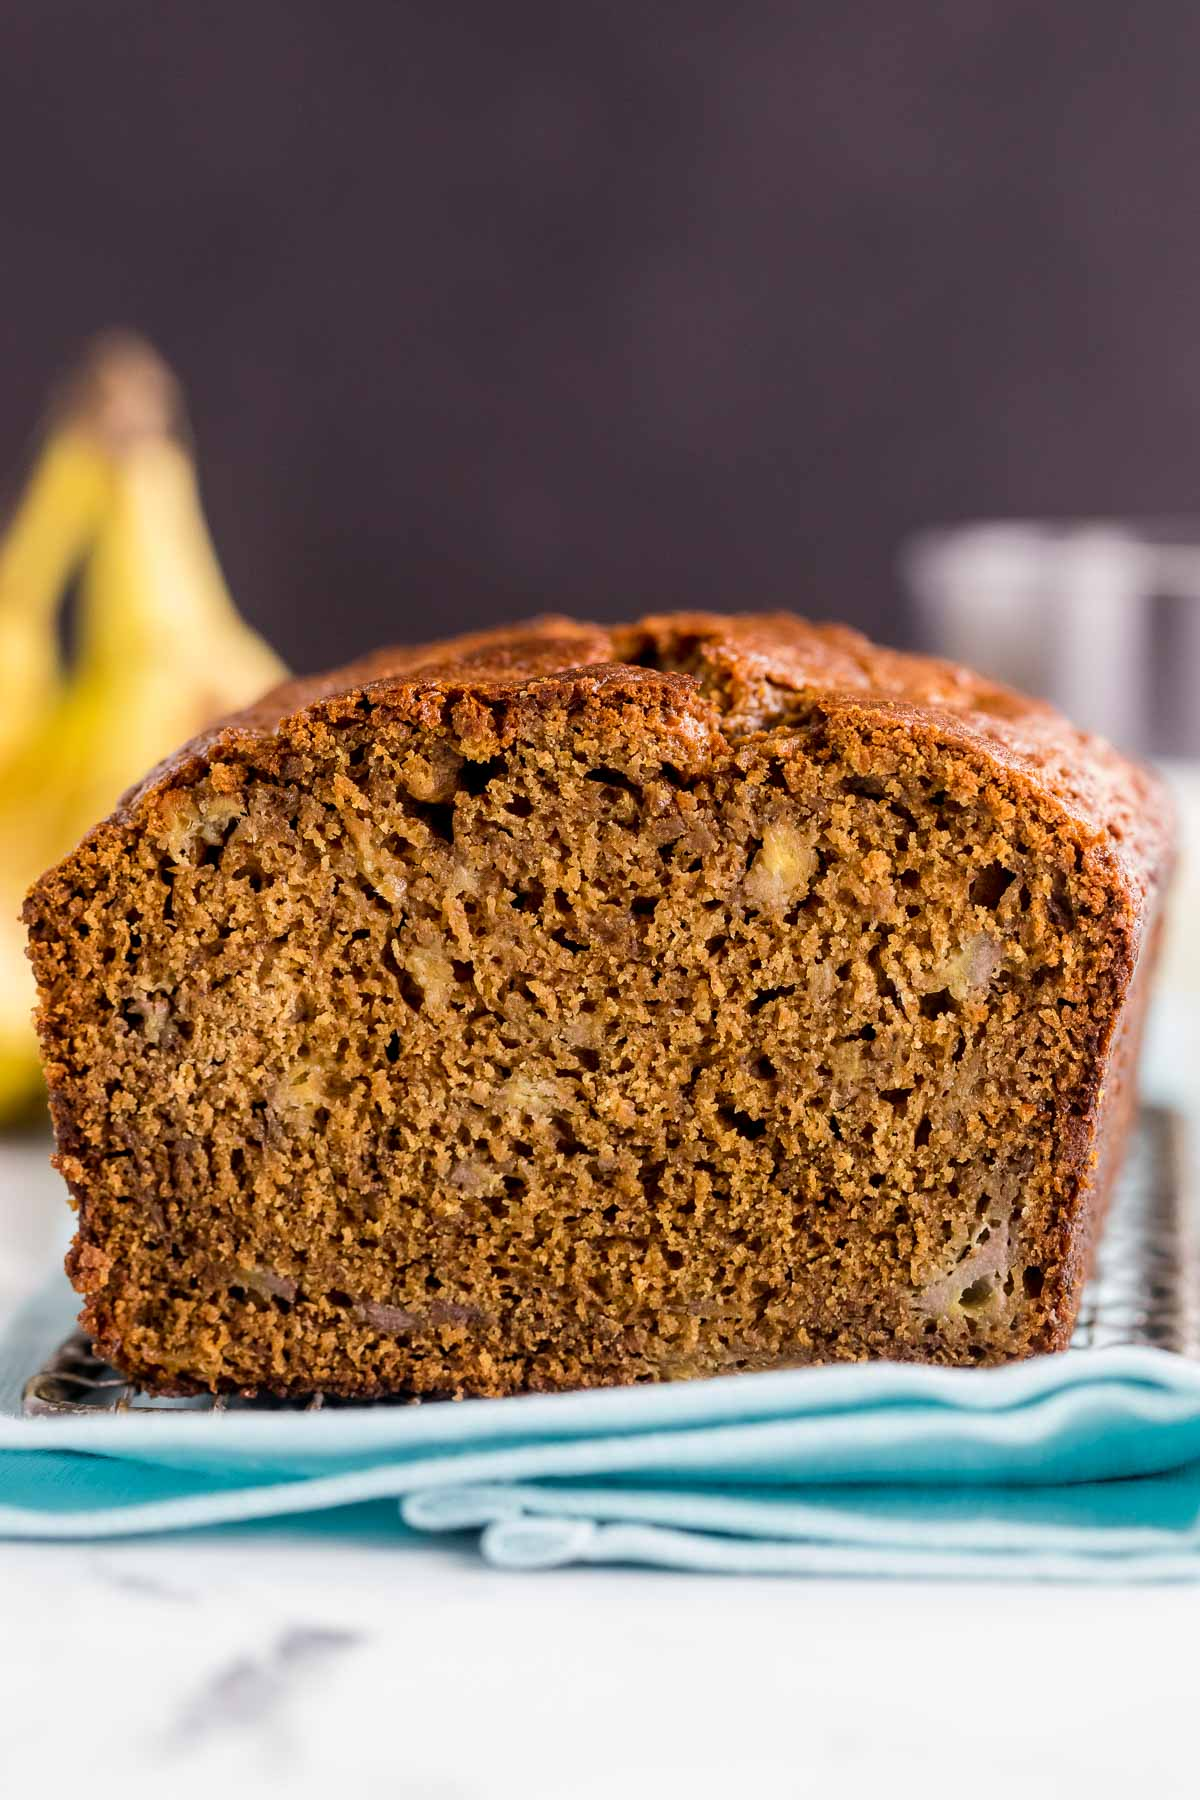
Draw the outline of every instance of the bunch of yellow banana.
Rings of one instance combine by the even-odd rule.
[[[34,995],[19,914],[26,887],[113,806],[120,793],[175,747],[218,715],[249,703],[285,672],[273,653],[240,619],[224,584],[201,511],[193,464],[185,446],[179,390],[161,358],[136,337],[110,336],[97,342],[52,413],[49,429],[0,551],[0,1125],[16,1120],[35,1103],[42,1087],[31,1018]],[[59,647],[59,610],[70,581],[78,576],[78,648],[71,668],[64,668]]]

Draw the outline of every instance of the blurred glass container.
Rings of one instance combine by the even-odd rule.
[[[1200,908],[1200,523],[1200,518],[1169,521],[996,521],[926,530],[903,545],[899,558],[920,646],[1055,703],[1076,723],[1160,764],[1170,783],[1179,813],[1181,845],[1160,994],[1181,1008],[1172,1026],[1173,1065],[1196,1099],[1200,1032],[1200,936],[1191,929]],[[1186,1050],[1180,1033],[1192,1032]]]
[[[1055,702],[1072,720],[1144,755],[1200,757],[1200,712],[1194,697],[1200,674],[1200,519],[1153,522],[1088,520],[984,522],[922,532],[903,547],[900,558],[921,646]]]

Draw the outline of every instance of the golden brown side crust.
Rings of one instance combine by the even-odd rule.
[[[27,904],[60,1163],[81,1213],[70,1268],[101,1349],[164,1392],[251,1385],[281,1391],[506,1393],[868,1354],[984,1361],[1065,1346],[1125,1124],[1138,1024],[1130,992],[1168,872],[1170,822],[1155,778],[1037,704],[942,662],[881,650],[842,626],[676,614],[609,631],[560,619],[370,657],[330,676],[288,684],[177,753],[35,889]],[[235,969],[248,1010],[269,977],[310,1021],[243,1025],[210,983],[207,963]],[[654,1065],[673,1035],[687,1041],[686,1103],[660,1093]],[[381,1035],[339,1040],[325,1002],[336,992]],[[531,849],[504,820],[560,817],[564,826]],[[318,917],[357,921],[349,944],[330,951]],[[330,1250],[338,1205],[357,1242]],[[353,1181],[372,1189],[360,1206],[334,1200]],[[456,1061],[433,1079],[432,1062],[447,1044]],[[453,1124],[465,1151],[433,1141]],[[509,1000],[526,968],[532,999]],[[204,955],[180,948],[185,923]],[[738,1011],[738,982],[758,992]]]

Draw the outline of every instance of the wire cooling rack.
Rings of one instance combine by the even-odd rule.
[[[1200,1360],[1200,1197],[1192,1191],[1187,1153],[1185,1119],[1179,1114],[1164,1108],[1143,1108],[1135,1127],[1098,1250],[1095,1272],[1085,1292],[1071,1347],[1080,1350],[1125,1346],[1157,1347]]]
[[[1182,1119],[1165,1109],[1144,1108],[1139,1115],[1099,1248],[1095,1273],[1087,1287],[1072,1344],[1072,1353],[1117,1346],[1152,1346],[1200,1359],[1200,1218],[1188,1187]],[[220,1395],[167,1400],[138,1390],[98,1356],[84,1333],[75,1331],[25,1384],[22,1407],[27,1417],[136,1412],[263,1410],[311,1410],[349,1402],[324,1401],[320,1393],[299,1401]],[[370,1404],[406,1404],[404,1399]]]

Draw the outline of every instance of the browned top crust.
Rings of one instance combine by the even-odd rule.
[[[120,802],[112,822],[124,824],[147,795],[191,780],[214,759],[240,754],[277,736],[285,722],[365,694],[381,701],[399,695],[473,695],[484,701],[503,701],[546,685],[561,689],[565,677],[598,685],[619,672],[653,670],[678,688],[681,704],[711,708],[714,726],[731,746],[755,733],[794,725],[820,711],[871,710],[902,716],[983,751],[988,758],[1064,808],[1088,833],[1107,846],[1125,878],[1136,910],[1160,887],[1169,869],[1172,814],[1159,777],[1094,736],[1078,731],[1053,708],[941,659],[887,650],[841,624],[808,622],[790,613],[742,614],[677,613],[648,616],[632,624],[606,627],[553,616],[422,645],[382,648],[338,670],[281,684],[252,707],[210,728],[162,764]]]

